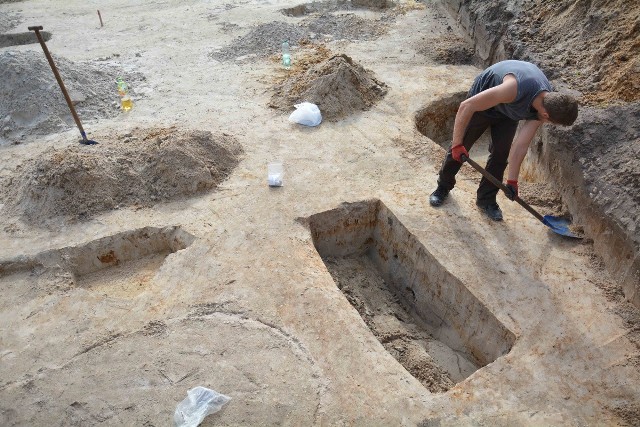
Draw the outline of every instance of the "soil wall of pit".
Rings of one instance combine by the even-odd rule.
[[[536,2],[529,0],[500,0],[489,2],[477,0],[443,0],[475,45],[476,65],[483,67],[505,59],[518,59],[534,62],[543,70],[557,90],[569,90],[579,98],[580,110],[578,121],[570,128],[545,126],[530,148],[527,163],[530,174],[538,174],[548,182],[558,182],[557,190],[570,210],[575,223],[583,226],[588,237],[593,239],[595,250],[623,289],[626,298],[640,308],[640,154],[640,58],[637,54],[640,44],[637,29],[640,6],[637,2],[561,0],[557,2]]]
[[[485,366],[508,353],[515,341],[516,336],[500,322],[485,304],[472,293],[461,281],[442,266],[384,204],[377,199],[353,204],[346,203],[333,210],[314,215],[309,220],[314,244],[325,263],[334,264],[341,258],[366,255],[394,296],[390,300],[401,300],[408,310],[424,323],[432,336],[453,350],[453,360],[459,360],[459,356],[475,364],[476,368]],[[372,323],[367,321],[383,308],[384,304],[379,300],[376,308],[362,315],[368,325]],[[353,299],[355,291],[351,289],[344,293]],[[379,340],[384,344],[390,340],[388,336]],[[352,305],[361,307],[364,302],[360,301]],[[401,315],[396,317],[397,321],[404,322]],[[357,274],[355,269],[346,276]],[[400,335],[397,331],[389,335]]]
[[[640,234],[638,225],[640,221],[640,171],[630,159],[638,159],[640,155],[640,137],[630,141],[619,134],[620,129],[610,125],[617,120],[632,120],[640,128],[640,103],[632,109],[621,107],[593,112],[593,117],[603,117],[602,121],[577,122],[573,129],[544,128],[529,150],[529,161],[536,173],[548,182],[561,182],[562,186],[558,190],[572,215],[574,222],[583,226],[586,235],[593,239],[596,252],[601,256],[607,268],[622,287],[626,298],[640,309]],[[610,139],[619,143],[610,147],[599,145],[598,140],[588,137],[591,132],[609,132]]]

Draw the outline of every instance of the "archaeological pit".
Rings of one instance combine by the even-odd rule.
[[[7,276],[15,274],[24,275],[35,284],[25,286],[46,293],[52,289],[40,289],[36,283],[47,283],[38,277],[52,277],[65,278],[69,281],[64,286],[78,287],[122,298],[131,298],[148,289],[156,272],[162,265],[168,255],[184,249],[193,243],[195,237],[175,226],[162,228],[147,227],[101,238],[81,246],[56,249],[30,256],[23,256],[4,261],[0,266],[3,282],[8,283]]]
[[[34,33],[30,32],[22,32],[24,33],[8,34],[0,34],[0,48],[29,44],[36,43],[39,41],[34,37]],[[45,42],[50,40],[52,36],[51,32],[44,31],[40,32],[42,37]]]
[[[515,335],[499,322],[487,307],[450,272],[440,264],[381,201],[373,200],[345,205],[338,208],[311,216],[309,222],[314,244],[337,285],[380,342],[410,373],[432,392],[445,392],[477,370],[509,352],[515,340]]]
[[[455,117],[460,104],[467,96],[467,92],[460,92],[436,100],[424,106],[415,113],[415,124],[418,131],[423,135],[429,138],[445,149],[450,148]],[[489,152],[490,136],[490,132],[488,129],[475,143],[469,152],[471,158],[481,161],[487,159]]]
[[[56,0],[4,0],[0,10],[0,323],[0,426],[170,425],[178,405],[194,387],[205,387],[231,397],[229,404],[206,416],[200,425],[407,426],[636,426],[640,417],[640,199],[640,83],[636,2],[400,0],[329,0],[305,2],[104,1],[97,5]],[[535,62],[555,87],[578,97],[581,112],[573,127],[542,126],[530,146],[520,174],[520,196],[541,213],[566,217],[584,230],[584,238],[566,240],[499,193],[504,222],[487,221],[474,203],[480,174],[464,164],[448,201],[436,210],[428,202],[451,137],[456,112],[474,79],[487,65],[509,58]],[[86,133],[97,145],[79,145],[80,133],[41,47],[27,27],[43,24],[45,40]],[[318,105],[324,120],[311,128],[288,121],[295,104],[306,101]],[[268,186],[268,163],[282,161],[285,176],[277,191]],[[124,112],[114,80],[120,76],[128,83],[134,108]],[[470,152],[483,166],[491,138],[487,133]],[[290,41],[291,67],[282,66],[282,41]]]

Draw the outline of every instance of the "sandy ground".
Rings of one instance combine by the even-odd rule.
[[[640,411],[638,331],[628,324],[635,316],[607,293],[617,288],[594,253],[590,241],[567,240],[552,233],[516,205],[500,198],[505,215],[503,224],[486,221],[474,206],[477,177],[471,170],[462,175],[449,203],[436,211],[427,204],[443,149],[415,129],[414,114],[428,103],[467,89],[478,69],[468,65],[443,65],[420,53],[421,47],[456,26],[437,5],[400,2],[403,11],[384,21],[385,34],[361,40],[326,40],[326,47],[337,54],[344,53],[370,71],[389,88],[386,96],[369,110],[312,129],[289,123],[286,114],[268,107],[275,86],[286,76],[274,53],[221,62],[212,55],[260,24],[276,21],[298,23],[301,18],[279,12],[298,4],[287,2],[156,1],[138,5],[116,0],[105,2],[67,1],[29,1],[0,4],[0,12],[14,14],[18,33],[39,24],[53,34],[46,46],[72,62],[110,57],[124,69],[145,75],[142,88],[133,88],[134,109],[111,118],[84,122],[85,131],[105,149],[137,128],[169,128],[233,135],[245,151],[239,164],[218,189],[149,206],[125,206],[81,220],[53,218],[45,224],[32,224],[19,215],[1,217],[0,258],[3,262],[0,351],[0,425],[167,425],[188,390],[201,384],[233,398],[223,410],[205,419],[204,425],[634,425]],[[510,352],[469,375],[443,393],[432,393],[387,351],[339,288],[313,244],[306,218],[349,202],[380,199],[442,268],[454,276],[517,338]],[[20,144],[1,148],[2,177],[19,176],[22,165],[51,149],[77,145],[77,128],[62,133],[25,137]],[[282,159],[285,171],[283,188],[268,188],[266,163]],[[383,12],[366,9],[345,11],[367,20],[378,20]],[[122,261],[109,256],[108,248],[128,248]],[[39,45],[11,46],[12,51],[39,51]],[[97,258],[110,268],[87,268]],[[100,27],[96,11],[99,7],[106,26]],[[164,227],[179,227],[178,238]]]

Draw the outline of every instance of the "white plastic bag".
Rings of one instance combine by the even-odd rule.
[[[302,102],[304,103],[294,105],[296,109],[289,117],[289,121],[297,123],[308,126],[316,126],[320,124],[322,120],[322,117],[319,109],[317,105],[307,102]]]
[[[207,415],[214,413],[220,410],[232,398],[201,386],[198,386],[188,391],[188,397],[178,404],[174,416],[174,422],[177,427],[197,427]]]

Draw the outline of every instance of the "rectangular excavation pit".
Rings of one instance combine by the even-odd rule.
[[[70,274],[74,286],[100,292],[112,297],[125,298],[135,297],[149,286],[151,280],[168,255],[187,248],[196,238],[175,225],[163,228],[148,227],[124,232],[101,238],[80,246],[74,246],[46,251],[31,257],[22,257],[0,263],[0,272],[5,271],[11,273],[36,267],[44,271],[57,271]]]
[[[515,341],[515,335],[497,320],[493,313],[466,288],[464,284],[441,265],[382,202],[374,200],[342,205],[338,208],[313,215],[308,219],[314,244],[337,285],[386,349],[415,377],[432,392],[444,392],[477,370],[509,352]]]

